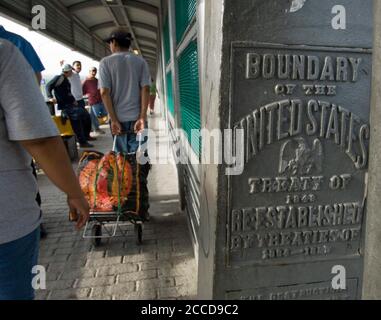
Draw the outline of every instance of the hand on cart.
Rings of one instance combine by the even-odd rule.
[[[111,130],[113,135],[118,136],[116,135],[121,135],[122,133],[122,126],[120,122],[118,121],[111,121]]]
[[[77,222],[76,226],[77,230],[81,230],[86,224],[89,219],[90,213],[89,215],[90,208],[88,203],[84,196],[83,196],[76,198],[72,197],[68,197],[68,203],[70,210],[70,220],[73,221]]]
[[[144,131],[145,127],[145,120],[142,118],[138,120],[135,124],[134,129],[136,134],[140,134]]]

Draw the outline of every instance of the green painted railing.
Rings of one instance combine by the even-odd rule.
[[[201,151],[201,139],[199,131],[201,127],[200,112],[199,78],[197,41],[192,41],[182,53],[178,59],[179,77],[180,103],[181,122],[183,130],[187,133],[189,141],[195,153],[200,157]],[[196,129],[193,133],[194,136],[192,140],[192,129]]]
[[[176,36],[177,44],[179,44],[183,37],[185,32],[192,20],[196,12],[197,2],[197,0],[176,0],[175,4],[176,20]]]
[[[170,71],[166,76],[167,90],[167,103],[168,109],[173,116],[174,116],[174,104],[173,93],[172,74]]]

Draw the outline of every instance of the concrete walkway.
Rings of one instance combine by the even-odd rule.
[[[127,238],[105,239],[100,247],[95,248],[89,240],[82,239],[82,232],[75,232],[73,224],[68,221],[68,211],[64,194],[51,184],[43,174],[38,176],[43,202],[44,223],[49,234],[47,239],[42,240],[39,263],[47,268],[47,290],[37,292],[37,299],[112,299],[116,300],[123,299],[141,300],[150,299],[193,299],[196,295],[197,270],[185,214],[180,212],[178,198],[177,174],[173,165],[167,165],[154,165],[149,177],[149,187],[151,199],[151,221],[144,225],[143,246],[136,245],[133,226],[128,226],[129,233]],[[167,146],[168,142],[161,118],[157,114],[150,118],[150,127],[160,136],[158,143]],[[106,153],[112,147],[112,139],[106,126],[107,134],[98,137],[94,149]]]

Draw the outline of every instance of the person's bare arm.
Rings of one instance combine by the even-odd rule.
[[[31,155],[35,159],[51,181],[60,189],[68,195],[68,202],[71,212],[80,216],[77,222],[77,228],[79,229],[83,227],[87,221],[89,216],[89,206],[80,187],[79,183],[74,172],[69,158],[61,137],[52,137],[43,139],[22,141],[18,141]]]
[[[141,89],[141,112],[140,117],[136,124],[135,125],[135,132],[140,132],[144,130],[145,128],[145,123],[147,116],[147,112],[149,103],[150,93],[150,86],[146,86]]]
[[[147,116],[147,112],[149,104],[150,94],[150,87],[148,86],[146,86],[141,89],[141,113],[140,118],[146,120]]]
[[[111,127],[113,135],[117,135],[121,134],[122,128],[115,111],[110,93],[110,89],[106,88],[101,88],[100,91],[103,103],[108,113],[111,120]]]

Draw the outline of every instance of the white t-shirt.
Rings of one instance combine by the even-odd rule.
[[[76,100],[77,101],[79,101],[83,99],[83,92],[81,80],[79,74],[73,71],[72,76],[68,78],[69,81],[71,85],[71,90],[72,94]]]
[[[51,118],[49,111],[37,83],[34,72],[17,47],[8,41],[0,38],[0,175],[0,245],[22,238],[35,230],[41,222],[40,209],[36,201],[36,197],[38,190],[36,180],[32,173],[32,158],[17,141],[31,140],[49,137],[59,136],[58,130]]]

